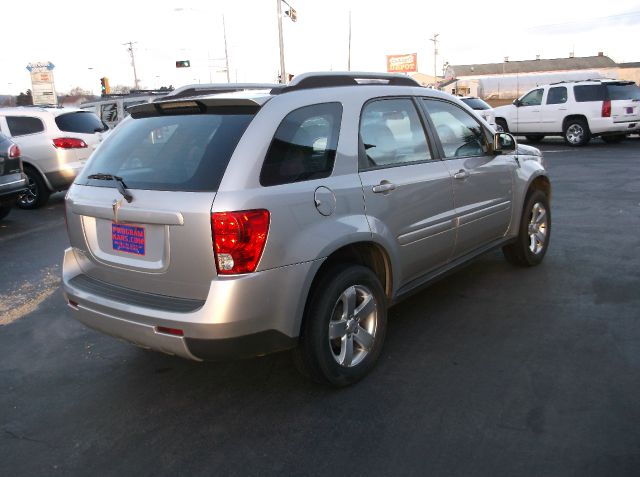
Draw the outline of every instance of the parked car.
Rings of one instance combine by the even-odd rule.
[[[19,198],[17,205],[25,209],[34,209],[46,204],[51,193],[68,188],[91,154],[102,140],[104,132],[108,129],[95,114],[75,108],[33,107],[0,108],[0,131],[18,145],[21,151],[24,171],[28,178],[28,191]]]
[[[544,85],[533,89],[509,105],[495,108],[496,122],[506,131],[525,136],[532,142],[540,141],[546,136],[562,136],[569,146],[584,146],[594,137],[601,137],[605,142],[614,143],[623,140],[626,135],[640,131],[640,89],[634,82],[611,80],[585,80],[587,81],[565,82]]]
[[[20,148],[0,132],[0,220],[6,217],[10,212],[16,201],[21,194],[25,192],[27,184],[27,179],[23,172],[22,164],[20,158]]]
[[[89,327],[145,347],[195,360],[253,356],[293,348],[297,365],[315,380],[339,386],[354,383],[372,369],[381,351],[387,324],[387,307],[488,250],[501,247],[508,260],[521,266],[539,265],[548,249],[551,231],[550,186],[539,149],[518,145],[509,133],[494,133],[465,104],[448,94],[425,88],[404,75],[349,73],[310,73],[269,91],[243,92],[174,99],[132,107],[130,116],[117,127],[96,152],[68,192],[65,205],[71,247],[64,253],[63,288],[74,317]]]
[[[495,112],[493,108],[487,103],[481,99],[476,97],[470,96],[463,96],[458,98],[468,106],[475,111],[491,126],[498,131],[502,131],[502,127],[496,124],[495,117]]]

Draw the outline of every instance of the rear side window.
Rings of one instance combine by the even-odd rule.
[[[211,107],[208,114],[171,115],[127,120],[119,125],[109,136],[84,168],[76,183],[87,185],[113,187],[111,182],[86,179],[90,174],[105,173],[122,177],[127,186],[133,189],[179,191],[216,191],[231,157],[239,141],[255,113],[232,114],[228,109],[218,114]]]
[[[94,113],[82,111],[59,115],[55,119],[56,124],[59,129],[64,132],[79,133],[91,134],[99,131],[103,131],[106,129],[104,125]]]
[[[606,90],[604,85],[578,85],[574,87],[574,92],[575,98],[577,102],[581,102],[602,101],[606,99]]]
[[[270,186],[328,177],[333,169],[337,147],[342,111],[341,103],[326,103],[304,107],[291,112],[283,119],[276,132],[265,159],[260,176],[260,183],[264,186]]]
[[[567,99],[567,88],[563,86],[564,87],[553,87],[549,89],[546,104],[561,104],[566,103]]]
[[[44,131],[44,124],[40,119],[35,117],[17,116],[18,117],[8,116],[6,118],[9,130],[13,137],[38,133]]]
[[[640,100],[640,88],[635,84],[610,84],[606,86],[608,91],[610,100]]]

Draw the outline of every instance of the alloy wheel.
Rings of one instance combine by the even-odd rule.
[[[539,202],[536,202],[532,208],[530,221],[528,227],[528,233],[530,242],[529,249],[532,253],[536,255],[541,253],[546,245],[548,230],[548,216],[545,206]]]

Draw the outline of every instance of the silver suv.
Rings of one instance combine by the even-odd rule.
[[[495,133],[464,104],[450,95],[424,88],[407,77],[387,74],[319,73],[297,76],[290,85],[267,90],[181,98],[136,106],[97,150],[67,194],[66,211],[71,247],[64,252],[63,288],[74,317],[88,326],[144,347],[195,360],[253,356],[293,348],[296,362],[312,379],[340,386],[355,382],[371,369],[380,354],[387,327],[387,307],[482,253],[500,246],[510,262],[527,267],[541,263],[551,239],[550,184],[538,149],[520,145],[507,133]]]
[[[28,179],[28,191],[18,199],[17,206],[26,209],[34,209],[45,205],[51,193],[68,188],[102,139],[108,127],[100,121],[95,114],[75,108],[37,107],[0,108],[0,131],[18,145],[21,150],[25,173]]]

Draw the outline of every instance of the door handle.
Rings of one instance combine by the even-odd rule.
[[[466,170],[462,169],[453,175],[454,178],[459,180],[463,180],[469,177],[470,173]]]
[[[392,191],[396,189],[396,185],[388,181],[384,180],[380,182],[380,184],[372,187],[372,191],[375,193],[386,193]]]

